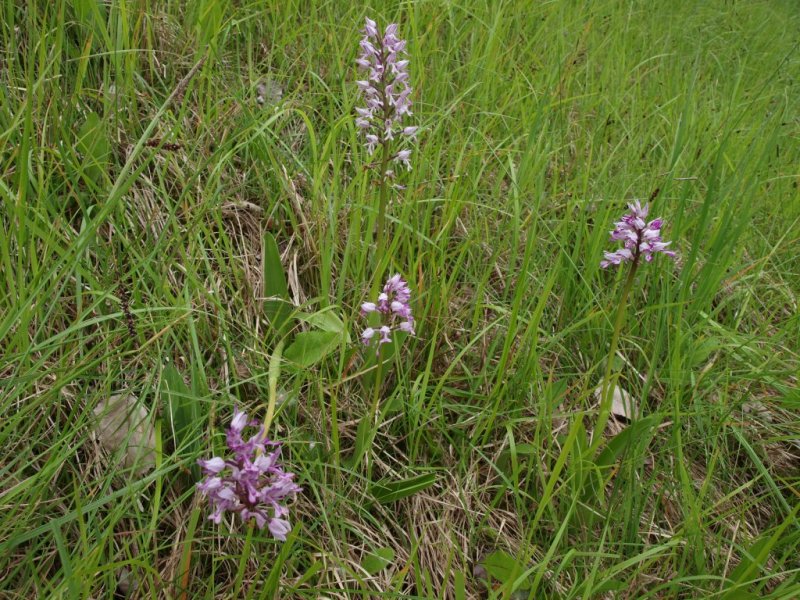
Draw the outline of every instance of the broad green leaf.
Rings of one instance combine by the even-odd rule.
[[[383,547],[377,549],[362,559],[362,566],[367,573],[373,575],[381,571],[393,561],[395,557],[394,551],[388,547]]]
[[[305,313],[297,314],[297,319],[307,323],[316,329],[344,334],[348,333],[345,325],[341,318],[331,309],[327,309],[311,314]]]
[[[454,592],[456,600],[466,600],[466,579],[462,571],[457,570],[453,573],[454,585]]]
[[[359,463],[372,440],[372,427],[373,419],[371,414],[366,413],[361,419],[357,428],[354,452],[352,459],[352,465],[354,466]]]
[[[661,418],[659,415],[651,415],[651,416],[634,421],[608,442],[606,446],[595,461],[595,465],[601,468],[609,467],[615,462],[620,455],[634,443],[644,445],[649,442],[651,431],[660,422]]]
[[[706,362],[711,354],[722,348],[724,344],[716,337],[702,339],[697,341],[689,356],[689,364],[696,367]]]
[[[83,169],[84,175],[99,186],[107,176],[106,172],[108,167],[111,151],[105,126],[97,113],[91,111],[79,132],[76,147],[81,154],[84,162]]]
[[[583,497],[585,501],[589,496],[602,497],[600,490],[604,487],[608,470],[616,461],[624,451],[635,446],[643,447],[649,444],[655,428],[661,420],[660,414],[647,417],[634,421],[608,442],[603,450],[593,462],[594,470],[590,471],[589,476],[583,485],[584,489]],[[585,463],[590,462],[591,458],[585,457]]]
[[[592,593],[597,596],[598,596],[607,592],[617,592],[625,590],[629,587],[629,583],[615,579],[610,579],[591,589]]]
[[[498,550],[485,557],[481,564],[489,575],[498,582],[505,583],[512,581],[521,570],[517,560],[505,551]]]
[[[370,487],[370,493],[377,502],[383,504],[390,503],[415,494],[434,485],[436,481],[436,475],[431,473],[421,475],[401,480],[389,482],[387,481],[381,481],[374,484]]]
[[[514,448],[514,453],[516,456],[517,462],[524,458],[537,458],[542,455],[543,452],[541,448],[537,448],[535,445],[526,443],[516,444]],[[511,475],[512,454],[511,449],[507,449],[502,452],[498,458],[497,463],[498,468],[508,475]]]
[[[760,577],[760,573],[774,548],[780,544],[785,529],[791,525],[796,526],[796,516],[800,509],[800,503],[797,503],[784,521],[769,534],[764,535],[753,543],[745,556],[729,578],[730,583],[726,588],[730,591],[721,598],[725,600],[742,597],[743,588]]]
[[[745,590],[736,590],[727,593],[723,598],[726,600],[757,600],[762,597],[753,593],[749,592]]]
[[[287,360],[303,368],[310,367],[318,362],[331,352],[339,345],[342,338],[341,334],[335,332],[321,331],[312,331],[308,332],[301,332],[296,336],[294,341],[285,351],[284,356]]]
[[[521,443],[515,445],[515,451],[518,456],[540,456],[542,453],[542,449],[533,444],[525,443]]]
[[[176,452],[200,455],[199,438],[195,432],[200,425],[200,412],[196,397],[185,383],[179,371],[173,365],[169,365],[163,370],[162,381],[162,392],[165,396]],[[195,477],[199,479],[199,470],[192,464],[192,470]]]
[[[284,344],[283,340],[278,342],[270,360],[268,374],[269,398],[268,402],[267,415],[265,419],[264,426],[265,431],[269,431],[277,402],[277,387],[280,374],[282,357]]]
[[[759,569],[769,555],[769,550],[768,546],[771,536],[767,535],[753,542],[747,552],[743,554],[739,564],[729,577],[731,581],[740,583],[747,580],[749,574],[757,578]]]
[[[553,381],[548,381],[545,387],[544,394],[551,406],[557,406],[566,394],[568,387],[568,381],[565,379],[561,380]]]
[[[320,561],[314,561],[297,580],[293,583],[292,588],[293,591],[308,583],[319,573],[323,570],[323,563]]]
[[[268,231],[264,236],[263,253],[262,260],[265,302],[264,300],[264,311],[270,323],[278,335],[282,334],[292,309],[289,297],[287,282],[276,241]]]

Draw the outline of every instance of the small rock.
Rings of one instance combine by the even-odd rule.
[[[640,413],[637,404],[630,394],[619,386],[615,386],[613,392],[611,414],[629,421],[636,419]],[[598,402],[602,402],[603,396],[603,386],[601,382],[594,391],[594,395]]]
[[[95,430],[100,443],[106,451],[113,455],[119,450],[123,450],[122,461],[125,468],[136,467],[136,475],[142,475],[155,467],[155,432],[149,414],[134,395],[126,393],[111,396],[98,404],[94,411],[96,419]]]

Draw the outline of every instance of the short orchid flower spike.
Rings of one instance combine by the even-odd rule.
[[[361,313],[365,316],[372,313],[380,313],[383,323],[379,328],[368,327],[362,331],[361,338],[365,345],[370,345],[377,334],[378,337],[378,351],[381,344],[392,342],[391,334],[398,330],[411,335],[415,335],[414,320],[410,304],[411,292],[407,282],[397,273],[388,279],[376,302],[364,302],[361,306]]]
[[[262,529],[266,526],[275,539],[284,541],[291,528],[289,521],[285,518],[289,513],[286,502],[302,490],[293,480],[296,475],[284,471],[280,464],[280,444],[268,440],[264,425],[254,421],[249,422],[244,411],[234,411],[234,415],[226,436],[226,441],[230,454],[229,458],[216,457],[197,461],[206,477],[197,484],[197,489],[208,499],[212,509],[209,519],[219,525],[225,512],[238,513],[244,522],[254,518],[257,528]],[[242,435],[247,426],[260,428],[246,442]]]
[[[647,203],[643,207],[638,200],[628,205],[630,211],[622,216],[621,220],[615,223],[615,229],[610,233],[611,240],[623,242],[623,247],[614,252],[604,252],[604,258],[600,264],[602,268],[606,268],[628,262],[638,265],[641,258],[648,262],[652,261],[655,254],[662,253],[672,258],[676,258],[676,252],[667,249],[671,242],[662,242],[660,231],[664,221],[660,218],[645,222],[650,208]]]

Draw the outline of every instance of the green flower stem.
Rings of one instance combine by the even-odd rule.
[[[594,429],[590,451],[596,451],[603,439],[602,434],[609,419],[612,407],[614,383],[612,379],[612,372],[614,359],[618,346],[626,311],[628,297],[632,288],[639,261],[634,261],[631,265],[617,309],[613,333],[602,387],[602,391],[597,424]],[[613,379],[618,378],[618,372]]]
[[[370,430],[368,442],[364,447],[364,455],[366,455],[373,442],[377,430],[380,411],[379,410],[383,377],[383,362],[379,354],[377,364],[377,371],[374,380],[373,397],[369,413],[364,417],[369,419],[372,423]],[[371,461],[367,461],[367,473],[368,479],[371,475]],[[380,345],[379,347],[379,353],[380,355]]]
[[[175,593],[179,600],[186,600],[189,592],[190,584],[192,550],[192,546],[195,538],[195,534],[201,512],[200,506],[195,506],[192,510],[189,521],[183,544],[182,554],[179,569],[179,578],[175,582]]]
[[[233,588],[235,590],[242,590],[243,582],[250,555],[255,524],[254,520],[250,518],[248,525],[245,541],[238,563],[237,572]]]
[[[372,402],[369,411],[365,413],[359,425],[359,431],[357,435],[356,450],[353,461],[352,468],[353,472],[355,473],[367,455],[369,449],[372,445],[375,435],[380,414],[379,410],[381,397],[380,393],[382,385],[383,373],[383,362],[378,356],[374,381]],[[366,460],[367,477],[369,478],[371,474],[371,462]]]
[[[385,142],[382,147],[382,156],[379,173],[380,181],[378,214],[377,219],[376,258],[374,278],[374,282],[380,283],[385,268],[386,248],[385,248],[387,236],[385,231],[386,223],[386,211],[388,202],[389,188],[385,173],[388,168],[391,157],[391,145]]]
[[[280,372],[280,362],[281,360],[284,343],[281,339],[277,345],[270,360],[268,375],[269,396],[267,410],[264,425],[265,432],[268,432],[274,415],[277,401],[277,383]]]

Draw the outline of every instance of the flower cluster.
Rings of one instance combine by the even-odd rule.
[[[198,490],[209,499],[213,512],[209,518],[219,524],[225,512],[239,513],[243,521],[254,518],[259,529],[267,525],[274,538],[284,541],[292,526],[283,518],[289,514],[284,503],[302,489],[293,482],[294,474],[285,472],[280,465],[280,443],[268,441],[266,429],[261,425],[260,429],[246,441],[241,437],[246,426],[258,427],[259,423],[255,421],[248,422],[246,412],[234,411],[233,419],[227,433],[226,442],[233,456],[227,460],[220,457],[214,457],[208,460],[197,460],[205,475],[205,479],[197,484]]]
[[[646,203],[643,207],[638,200],[628,205],[631,212],[626,214],[615,224],[615,228],[611,233],[611,239],[615,241],[623,241],[624,247],[614,252],[604,252],[604,258],[600,263],[602,268],[606,268],[612,265],[619,265],[627,261],[637,264],[642,256],[649,262],[655,253],[662,253],[673,258],[676,256],[675,252],[666,249],[671,242],[661,242],[661,235],[662,219],[658,218],[648,222],[644,221],[648,215],[649,207]]]
[[[397,37],[398,24],[389,24],[381,37],[375,21],[367,18],[363,38],[360,43],[361,53],[356,62],[363,69],[367,71],[367,79],[356,82],[364,96],[366,106],[357,108],[356,126],[365,134],[367,152],[372,155],[377,147],[389,145],[398,136],[413,140],[418,128],[414,126],[401,126],[404,116],[412,114],[410,110],[411,105],[408,66],[409,60],[399,58],[405,54],[406,41]],[[403,164],[410,170],[411,149],[401,149],[392,155],[392,160]],[[392,176],[392,171],[388,171],[385,175]]]
[[[388,279],[376,303],[368,302],[363,303],[361,307],[362,316],[377,312],[383,316],[383,325],[377,329],[368,326],[361,335],[363,343],[368,345],[375,336],[379,334],[378,350],[382,344],[391,342],[391,332],[396,331],[401,331],[414,335],[414,320],[409,302],[410,302],[411,292],[407,283],[397,274]]]

